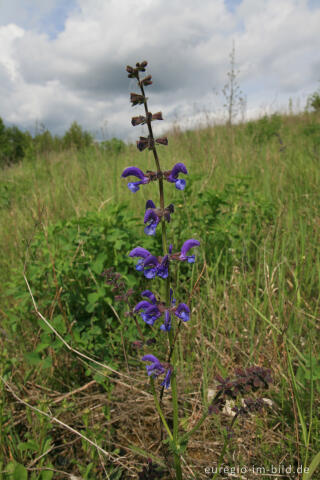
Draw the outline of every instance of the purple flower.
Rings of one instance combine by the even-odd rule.
[[[125,178],[129,176],[134,176],[140,179],[140,181],[134,182],[129,182],[128,184],[128,188],[134,193],[138,191],[140,187],[139,186],[139,185],[144,184],[146,184],[150,182],[150,177],[146,176],[138,167],[127,167],[123,172],[121,176],[121,177]]]
[[[141,296],[149,298],[149,302],[145,300],[142,301],[137,304],[134,309],[134,312],[139,312],[137,311],[142,310],[141,317],[148,325],[153,325],[156,320],[161,316],[161,312],[159,310],[157,306],[157,301],[155,295],[151,291],[147,290],[141,293]]]
[[[171,171],[165,172],[164,172],[166,180],[172,183],[175,183],[176,188],[180,190],[184,190],[186,185],[186,181],[183,179],[178,179],[179,173],[188,174],[188,172],[186,166],[182,163],[178,163],[176,164],[175,164]]]
[[[134,248],[129,254],[130,257],[141,257],[141,260],[138,261],[136,265],[136,270],[138,271],[142,271],[144,270],[144,266],[143,264],[145,259],[151,255],[149,251],[143,248],[138,246],[139,247]]]
[[[157,226],[160,222],[160,218],[158,214],[157,215],[156,207],[152,200],[148,200],[146,203],[146,210],[144,218],[144,222],[145,224],[149,222],[149,224],[145,226],[144,232],[148,235],[155,235]]]
[[[189,307],[185,304],[184,303],[180,303],[176,309],[175,314],[175,315],[183,321],[185,322],[190,320],[190,311]]]
[[[173,367],[169,367],[168,369],[164,380],[161,384],[163,386],[167,389],[168,389],[170,385],[170,381],[173,369],[171,368]]]
[[[149,376],[156,377],[164,373],[165,372],[165,368],[164,367],[161,363],[158,358],[151,354],[149,354],[142,357],[142,361],[147,361],[152,362],[151,365],[147,365],[146,367],[148,375]]]
[[[195,255],[193,255],[187,256],[186,253],[192,248],[200,245],[200,241],[194,239],[190,239],[185,242],[184,243],[181,249],[181,252],[178,258],[178,259],[182,261],[187,260],[189,264],[190,263],[194,263],[195,261]]]
[[[139,270],[139,269],[144,271],[144,276],[150,280],[156,276],[163,278],[168,278],[168,268],[169,264],[168,255],[167,255],[161,259],[161,257],[156,257],[150,254],[145,259],[138,262],[136,269]],[[138,264],[140,268],[137,268]],[[139,256],[141,255],[136,255]]]
[[[144,231],[147,235],[155,235],[157,227],[160,221],[161,217],[164,217],[167,222],[169,223],[171,219],[170,215],[174,212],[174,206],[175,205],[171,204],[164,209],[157,208],[152,200],[148,200],[146,203],[146,209],[144,219],[144,223],[147,224]]]
[[[148,376],[152,376],[154,378],[158,377],[158,376],[164,374],[167,368],[167,370],[164,381],[160,384],[166,388],[169,388],[172,371],[173,370],[171,366],[172,365],[161,363],[159,359],[153,355],[149,354],[142,357],[142,361],[146,361],[151,362],[151,365],[147,365],[146,367],[148,375]]]
[[[148,298],[149,300],[144,300],[138,303],[134,308],[134,312],[142,311],[140,314],[142,319],[148,324],[153,326],[156,320],[164,315],[164,319],[163,324],[159,327],[163,331],[170,331],[171,327],[171,318],[172,312],[176,316],[181,320],[185,322],[190,319],[190,311],[189,307],[185,303],[181,303],[176,307],[176,300],[172,296],[172,289],[170,289],[170,306],[165,306],[165,304],[157,300],[154,294],[149,290],[144,291],[141,295]]]

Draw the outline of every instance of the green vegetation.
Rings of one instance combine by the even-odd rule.
[[[130,165],[154,167],[149,151],[141,153],[115,139],[100,146],[80,142],[67,152],[46,146],[53,140],[49,132],[43,132],[43,145],[21,162],[0,171],[0,276],[0,374],[10,387],[0,382],[0,479],[50,480],[66,478],[66,472],[92,480],[110,478],[114,480],[130,478],[145,464],[144,451],[164,468],[165,452],[157,452],[158,419],[151,402],[146,405],[147,385],[145,367],[139,360],[145,350],[133,349],[133,342],[139,339],[133,319],[125,315],[126,307],[114,299],[115,294],[100,274],[113,265],[124,277],[128,288],[138,288],[132,303],[140,299],[141,283],[134,271],[134,262],[126,255],[138,243],[148,249],[155,240],[141,238],[144,199],[152,198],[153,187],[149,184],[134,195],[122,183],[121,170]],[[320,350],[319,346],[320,264],[320,121],[318,112],[294,116],[273,115],[257,121],[230,127],[223,126],[168,134],[171,149],[161,148],[161,162],[166,170],[178,161],[183,161],[190,171],[185,192],[176,192],[167,185],[166,198],[182,213],[173,216],[168,238],[177,251],[187,236],[201,240],[201,257],[192,268],[192,280],[188,282],[184,264],[176,272],[185,295],[191,294],[192,319],[184,328],[179,346],[180,374],[187,393],[179,398],[184,417],[180,429],[190,430],[201,415],[201,405],[206,404],[215,386],[214,378],[218,373],[225,376],[238,366],[259,365],[273,369],[274,384],[267,397],[274,403],[268,414],[238,421],[229,452],[224,457],[225,465],[270,467],[282,464],[293,469],[311,466],[316,473],[303,479],[317,479],[320,447]],[[185,479],[213,478],[205,474],[205,467],[216,465],[225,440],[216,436],[217,424],[230,425],[230,416],[208,418],[186,452]],[[24,270],[39,311],[71,347],[94,360],[90,361],[67,348],[35,311],[23,274]],[[81,433],[86,440],[53,421],[52,416]],[[28,404],[44,412],[46,416],[18,402],[13,393]],[[98,444],[108,455],[94,447],[88,440]],[[146,335],[145,326],[141,324],[141,334]],[[94,361],[107,364],[107,370]]]

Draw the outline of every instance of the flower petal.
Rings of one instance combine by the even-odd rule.
[[[186,259],[186,253],[192,248],[200,245],[200,242],[198,240],[192,239],[190,239],[185,242],[184,243],[181,249],[181,254],[180,258],[183,257]]]
[[[143,261],[144,266],[152,265],[156,266],[158,265],[158,261],[157,257],[154,256],[149,253],[150,254],[146,257],[145,258],[144,263]]]
[[[158,224],[159,223],[159,219],[157,215],[154,211],[154,210],[150,208],[146,210],[144,217],[144,223],[146,223],[151,220],[152,220]]]
[[[155,304],[156,304],[156,298],[154,294],[149,290],[146,290],[141,293],[141,296],[149,298],[152,303]]]
[[[153,201],[152,200],[148,200],[146,203],[146,207],[145,207],[146,209],[151,208],[156,208],[156,207]]]
[[[139,185],[143,183],[142,181],[137,181],[139,182],[129,182],[127,185],[129,189],[132,193],[136,193],[140,188]]]
[[[142,356],[142,361],[150,361],[155,363],[159,363],[160,365],[160,362],[158,358],[151,354],[148,354],[143,357]]]
[[[180,162],[180,163],[175,164],[171,171],[170,175],[166,179],[170,182],[174,182],[177,180],[179,173],[182,173],[187,174],[188,172],[184,164]]]
[[[131,176],[135,176],[143,180],[145,176],[141,169],[140,169],[137,167],[127,167],[122,173],[121,177],[126,178],[124,177]]]
[[[134,312],[138,312],[139,310],[148,308],[150,305],[150,303],[148,301],[144,300],[142,301],[140,301],[134,308]]]
[[[175,187],[180,190],[183,191],[185,189],[186,185],[186,181],[183,179],[177,179],[175,182]]]
[[[146,258],[150,256],[151,255],[149,251],[139,246],[135,248],[129,253],[130,258],[131,257],[139,257]]]
[[[170,381],[172,373],[172,368],[169,368],[167,371],[164,381],[160,384],[166,388],[166,389],[170,387]]]
[[[157,225],[156,223],[151,223],[151,224],[146,226],[144,229],[144,233],[147,235],[152,236],[150,235],[155,235],[156,231]]]
[[[189,307],[185,304],[184,303],[180,303],[177,308],[175,312],[175,315],[183,321],[185,322],[190,320],[190,311]]]

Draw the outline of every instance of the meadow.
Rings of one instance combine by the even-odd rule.
[[[135,288],[134,301],[139,301],[144,282],[134,274],[134,263],[127,253],[142,242],[145,249],[155,243],[148,238],[141,240],[144,203],[150,196],[147,185],[139,193],[139,201],[127,188],[121,173],[130,164],[153,170],[153,157],[149,151],[141,153],[131,144],[122,150],[104,151],[98,146],[65,152],[36,155],[0,171],[0,320],[0,478],[17,480],[86,479],[172,478],[165,449],[159,447],[159,420],[150,393],[137,341],[143,339],[148,326],[140,324],[138,329],[103,277],[102,272],[111,267],[124,276],[127,288]],[[232,377],[235,368],[256,365],[272,369],[273,383],[264,395],[271,407],[262,414],[242,418],[235,424],[222,465],[227,469],[214,478],[256,478],[264,472],[263,478],[320,479],[320,323],[320,113],[304,113],[299,115],[276,115],[233,126],[209,126],[197,130],[168,132],[169,147],[158,148],[164,170],[181,161],[188,167],[187,188],[182,192],[174,192],[165,184],[166,198],[176,206],[169,232],[169,242],[179,247],[187,237],[199,239],[198,258],[188,275],[183,264],[175,270],[179,294],[190,299],[191,319],[183,327],[178,346],[180,431],[188,431],[196,423],[216,390],[215,376]],[[223,428],[232,422],[232,412],[226,411],[220,415],[211,415],[191,440],[183,458],[183,479],[212,479],[224,444]],[[141,474],[148,457],[158,467],[148,477]],[[164,409],[170,419],[169,400],[164,396]],[[157,233],[156,242],[161,246],[161,235]]]

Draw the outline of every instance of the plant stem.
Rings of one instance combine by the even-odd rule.
[[[152,376],[150,379],[150,382],[155,403],[157,411],[166,430],[171,441],[173,440],[173,436],[167,423],[162,410],[160,406],[154,384],[154,379]]]

